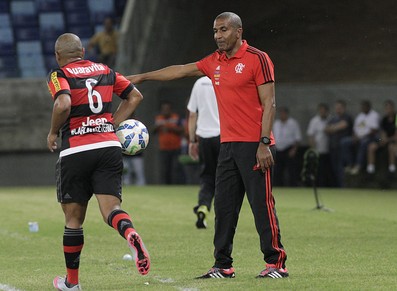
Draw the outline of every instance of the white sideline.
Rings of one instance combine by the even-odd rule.
[[[172,278],[162,278],[157,276],[153,278],[162,283],[175,283],[176,281]],[[200,291],[200,289],[199,288],[183,287],[179,286],[175,286],[174,285],[175,289],[182,291]]]
[[[22,291],[11,286],[3,284],[0,283],[0,290],[5,291]]]

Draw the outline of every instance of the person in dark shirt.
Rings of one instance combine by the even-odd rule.
[[[384,105],[385,114],[381,121],[380,128],[380,139],[369,144],[368,148],[367,165],[367,173],[371,174],[375,173],[375,169],[376,155],[377,150],[381,148],[387,148],[388,156],[388,169],[389,173],[395,173],[396,169],[395,163],[396,147],[397,136],[396,135],[396,113],[394,103],[392,100],[387,100]]]
[[[335,114],[329,121],[328,124],[325,128],[325,132],[329,135],[329,150],[333,175],[335,178],[336,184],[335,186],[339,187],[343,187],[344,170],[344,166],[341,158],[341,154],[340,142],[344,137],[348,137],[352,135],[353,120],[351,116],[346,112],[346,104],[344,100],[339,100],[335,102],[334,108]]]

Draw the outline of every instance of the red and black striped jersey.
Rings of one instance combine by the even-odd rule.
[[[251,46],[244,40],[242,45],[233,57],[228,58],[224,52],[217,51],[202,59],[196,63],[198,69],[210,78],[213,84],[217,99],[220,120],[221,142],[258,142],[261,136],[262,117],[263,111],[259,96],[257,87],[269,82],[274,82],[274,67],[272,61],[266,53]],[[273,134],[271,134],[271,145],[275,144]]]
[[[69,94],[71,98],[71,111],[68,119],[61,129],[62,143],[60,157],[83,151],[112,146],[121,146],[113,127],[112,106],[113,93],[125,100],[134,87],[125,77],[109,68],[105,64],[96,63],[86,60],[80,60],[51,71],[47,82],[49,90],[54,100],[61,94]]]

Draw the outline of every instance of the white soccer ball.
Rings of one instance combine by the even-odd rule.
[[[130,254],[126,254],[123,256],[123,260],[125,260],[129,261],[133,260],[133,258]]]
[[[143,151],[147,146],[149,142],[149,134],[147,129],[145,125],[141,122],[137,120],[133,119],[129,119],[120,123],[120,124],[116,131],[116,134],[118,137],[122,147],[122,152],[127,155],[135,155]]]

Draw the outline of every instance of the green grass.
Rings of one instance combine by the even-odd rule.
[[[117,233],[103,222],[95,198],[91,201],[84,228],[85,244],[81,259],[80,279],[84,290],[305,290],[396,290],[397,282],[396,260],[397,256],[397,191],[320,189],[319,193],[325,205],[335,212],[313,210],[315,203],[311,189],[274,189],[282,234],[282,240],[288,255],[287,265],[291,277],[281,280],[262,280],[254,278],[264,266],[250,208],[246,201],[242,209],[235,239],[233,255],[237,278],[229,280],[194,280],[193,278],[207,271],[213,264],[213,215],[209,219],[209,230],[195,230],[192,208],[195,204],[198,186],[150,186],[144,187],[125,187],[123,208],[129,212],[151,255],[152,269],[148,276],[140,276],[131,262],[123,261],[122,256],[129,251],[126,243]],[[31,188],[0,188],[0,291],[2,285],[22,290],[51,290],[53,276],[65,274],[62,249],[63,215],[55,197],[55,187]],[[39,221],[39,233],[29,233],[28,221]]]

